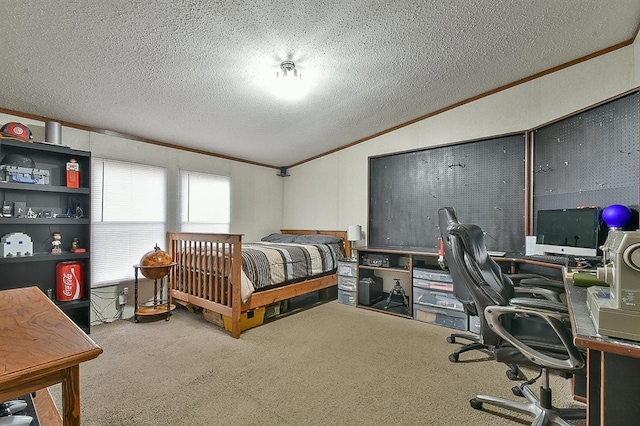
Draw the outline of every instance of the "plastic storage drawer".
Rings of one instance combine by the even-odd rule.
[[[417,278],[413,278],[413,284],[414,288],[417,287],[425,289],[428,289],[449,292],[453,292],[453,283],[451,282],[434,281],[425,279]]]
[[[476,334],[480,334],[481,328],[480,319],[478,316],[472,315],[474,316],[469,316],[469,326],[468,330]]]
[[[419,321],[456,329],[463,331],[467,331],[468,320],[467,315],[461,312],[433,307],[414,303],[414,319]]]
[[[357,278],[355,277],[343,276],[338,276],[338,288],[344,290],[354,292],[357,290]]]
[[[440,308],[449,309],[462,312],[464,311],[464,306],[452,293],[448,293],[428,290],[415,287],[413,288],[414,303],[422,305],[426,305]]]
[[[348,305],[355,306],[356,304],[356,292],[354,291],[350,291],[339,289],[338,290],[338,301],[341,303]]]
[[[430,269],[417,268],[413,268],[413,278],[419,278],[427,280],[435,281],[448,282],[452,282],[452,278],[448,272],[441,271]]]
[[[352,277],[357,277],[357,263],[354,261],[346,261],[338,261],[338,269],[337,273],[339,276]]]

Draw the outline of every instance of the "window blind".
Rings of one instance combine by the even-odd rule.
[[[186,232],[200,232],[223,233],[229,232],[230,214],[230,181],[229,177],[189,171],[181,170],[181,231]]]
[[[98,287],[104,285],[109,285],[132,279],[134,274],[133,265],[138,263],[141,257],[157,244],[163,249],[166,238],[166,202],[167,174],[164,168],[139,164],[96,158],[92,158],[92,180],[93,184],[92,197],[92,285]]]

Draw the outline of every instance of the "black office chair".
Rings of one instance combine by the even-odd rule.
[[[472,298],[481,321],[481,342],[493,348],[493,354],[496,361],[510,364],[540,367],[540,376],[512,388],[513,394],[527,398],[527,403],[484,395],[478,395],[469,401],[473,409],[481,409],[485,403],[534,416],[534,425],[560,424],[569,425],[564,419],[583,419],[586,415],[585,409],[557,409],[552,404],[552,392],[549,386],[549,371],[555,371],[569,374],[584,374],[585,361],[582,354],[573,343],[566,305],[560,302],[534,298],[514,298],[515,292],[514,287],[508,276],[502,273],[490,259],[485,246],[483,232],[478,226],[466,224],[452,224],[447,229],[451,246],[451,254],[448,260],[450,268],[458,270],[458,279],[464,283]],[[539,399],[529,387],[541,376],[542,382]]]
[[[454,207],[443,207],[438,210],[439,225],[444,251],[444,259],[439,260],[441,267],[449,270],[452,278],[454,295],[463,305],[466,315],[478,316],[473,298],[459,276],[457,268],[450,268],[446,260],[451,257],[451,243],[447,228],[452,225],[459,224]],[[518,295],[530,297],[540,297],[550,300],[560,301],[560,294],[564,292],[563,284],[545,277],[533,274],[515,274],[510,276],[517,286],[515,290]],[[471,342],[461,346],[449,355],[449,361],[458,363],[460,354],[474,350],[491,351],[492,348],[481,342],[478,335],[470,333],[453,333],[446,338],[448,343],[456,343],[457,339],[464,339]],[[509,379],[515,380],[519,378],[517,366],[510,366],[506,373]],[[492,263],[493,270],[500,271],[499,266],[489,257],[487,261]]]
[[[456,268],[449,268],[447,260],[452,256],[450,238],[447,232],[448,226],[459,224],[455,211],[452,207],[443,207],[438,210],[439,226],[444,251],[439,259],[440,266],[444,269],[448,269],[452,279],[453,285],[453,293],[457,300],[461,302],[465,313],[470,316],[476,316],[478,315],[471,295],[462,281]],[[462,345],[449,355],[450,362],[458,362],[460,354],[474,350],[478,350],[491,351],[491,348],[481,342],[478,335],[470,333],[452,333],[447,338],[447,343],[456,343],[457,339],[464,339],[470,341],[470,343]],[[518,378],[518,368],[508,370],[507,374],[510,379],[514,380]]]

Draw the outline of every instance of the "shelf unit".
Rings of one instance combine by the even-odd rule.
[[[412,318],[413,305],[412,272],[415,265],[423,265],[425,261],[429,261],[435,269],[437,265],[437,253],[427,249],[396,248],[390,247],[381,248],[377,247],[357,247],[358,269],[358,286],[362,285],[361,280],[368,278],[377,279],[381,278],[383,283],[383,299],[370,305],[363,304],[359,297],[357,301],[357,306],[404,317]],[[407,306],[404,305],[402,295],[398,293],[393,295],[389,301],[389,293],[393,291],[397,279],[407,298]]]
[[[465,314],[462,304],[453,296],[453,284],[448,273],[439,266],[437,251],[433,249],[402,247],[378,247],[367,246],[356,248],[357,256],[356,306],[363,308],[414,319],[459,330],[479,333],[479,318]],[[536,273],[558,279],[559,265],[532,261],[520,255],[512,254],[507,256],[493,257],[505,274],[512,274],[522,272]],[[371,305],[363,304],[359,297],[362,278],[375,277],[383,278],[384,300]],[[409,309],[393,309],[393,305],[398,308],[402,299],[396,296],[389,308],[385,308],[389,291],[393,287],[395,278],[399,279],[409,301]]]
[[[91,157],[90,152],[75,150],[63,146],[36,142],[32,143],[13,140],[0,139],[0,161],[8,154],[18,154],[31,158],[35,163],[35,168],[49,171],[49,184],[42,184],[0,181],[0,196],[3,206],[9,206],[12,215],[15,215],[14,203],[25,203],[27,212],[30,208],[39,218],[0,216],[0,236],[16,233],[23,233],[29,236],[33,244],[33,255],[23,256],[0,257],[0,290],[33,286],[38,286],[45,294],[49,295],[65,314],[77,324],[85,333],[90,333],[90,302],[91,298],[90,273],[90,243],[91,231],[90,208],[90,177]],[[67,301],[56,301],[56,267],[59,262],[77,261],[83,265],[83,285],[84,295],[82,299]],[[74,158],[80,166],[80,188],[71,188],[66,186],[66,164]],[[62,236],[61,254],[51,254],[52,232],[60,232]],[[71,253],[71,243],[74,238],[79,239],[79,247],[86,249],[83,253]],[[68,214],[75,215],[77,205],[82,211],[82,218],[62,218],[53,216]]]
[[[359,296],[356,306],[457,329],[468,330],[468,319],[460,304],[453,295],[453,288],[447,271],[442,270],[438,263],[438,254],[435,250],[422,248],[399,248],[359,247],[358,252],[358,286],[362,285],[362,279],[369,277],[382,277],[383,283],[384,299],[371,305],[363,304]],[[404,306],[401,295],[396,292],[392,297],[390,303],[388,298],[396,283],[396,279],[401,284],[408,302],[408,306]]]

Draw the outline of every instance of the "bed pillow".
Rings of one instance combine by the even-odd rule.
[[[330,235],[314,234],[309,234],[305,235],[298,235],[295,242],[301,244],[323,244],[340,243],[344,240],[337,236]]]
[[[265,242],[280,243],[293,243],[297,241],[295,241],[296,235],[276,233],[273,233],[269,235],[262,238],[261,241]]]

